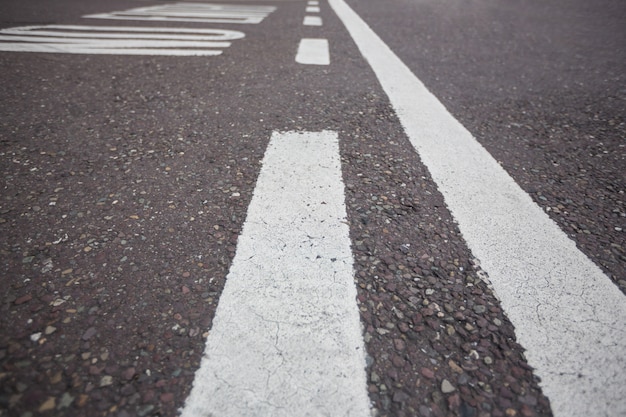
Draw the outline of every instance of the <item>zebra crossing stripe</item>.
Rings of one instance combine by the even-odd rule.
[[[366,416],[370,414],[366,389],[365,356],[354,280],[353,261],[346,215],[337,132],[274,132],[268,146],[236,251],[206,344],[204,355],[181,417],[212,416],[248,417],[253,416],[291,417],[296,416]]]

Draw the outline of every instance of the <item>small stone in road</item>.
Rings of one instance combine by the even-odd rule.
[[[135,368],[133,367],[131,367],[127,369],[122,373],[123,378],[127,380],[130,380],[135,376],[136,372]]]
[[[48,398],[45,402],[41,404],[38,410],[39,413],[49,411],[54,409],[56,405],[56,399],[53,397],[48,397]]]
[[[29,294],[27,294],[23,296],[16,299],[14,302],[15,305],[20,305],[25,303],[31,300],[32,298],[33,297]]]
[[[464,372],[462,368],[455,362],[452,360],[451,359],[448,363],[451,369],[455,372],[461,374]]]
[[[174,397],[174,394],[172,393],[164,393],[160,395],[160,398],[161,402],[169,402],[173,401]]]
[[[486,306],[478,304],[474,306],[473,309],[476,314],[482,314],[486,312]]]
[[[436,376],[435,375],[434,371],[428,368],[421,368],[420,372],[422,376],[426,377],[424,378],[432,379]]]
[[[445,394],[447,394],[455,391],[455,387],[446,379],[445,378],[442,382],[441,387],[441,391]]]
[[[102,377],[100,383],[100,387],[103,387],[108,386],[113,384],[113,377],[108,375],[106,375]]]
[[[35,333],[30,336],[30,340],[34,342],[36,342],[40,340],[42,333],[40,332],[36,332],[38,333]]]
[[[61,398],[58,408],[61,409],[65,408],[69,408],[75,398],[68,393],[66,391]]]
[[[47,326],[44,332],[47,335],[49,335],[53,333],[57,330],[57,328],[53,326]]]
[[[97,331],[94,327],[90,327],[90,328],[86,330],[84,334],[82,335],[82,339],[86,341],[92,338],[97,332]]]
[[[406,345],[404,341],[401,339],[397,338],[393,340],[393,342],[395,349],[399,351],[403,351],[406,347]]]

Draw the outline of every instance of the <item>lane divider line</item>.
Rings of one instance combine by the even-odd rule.
[[[329,44],[327,39],[317,38],[302,38],[299,44],[295,60],[300,64],[313,65],[329,65],[330,61]]]
[[[285,417],[313,415],[354,416],[370,416],[369,400],[366,388],[365,357],[355,283],[349,229],[346,220],[345,200],[337,133],[332,131],[274,133],[268,146],[236,251],[206,344],[206,349],[191,392],[182,411],[182,417],[214,416],[266,416]]]
[[[343,22],[362,54],[371,66],[394,107],[408,137],[437,184],[468,245],[487,273],[506,313],[515,327],[518,340],[527,351],[526,357],[540,379],[543,391],[549,397],[555,417],[616,416],[626,412],[626,397],[623,393],[626,385],[626,298],[602,271],[579,250],[574,243],[514,181],[498,163],[446,109],[439,101],[361,18],[342,0],[329,0],[330,5]]]
[[[303,25],[308,26],[322,26],[323,22],[321,17],[320,16],[316,16],[306,15],[303,21]]]
[[[305,10],[308,13],[320,13],[320,7],[318,6],[307,6]]]

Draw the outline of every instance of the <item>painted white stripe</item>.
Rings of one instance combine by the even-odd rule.
[[[600,269],[578,250],[575,245],[511,178],[491,156],[424,86],[408,68],[343,0],[330,0],[331,5],[345,25],[364,56],[369,62],[390,99],[411,142],[429,169],[473,254],[479,259],[516,330],[519,342],[527,349],[526,357],[542,380],[541,387],[550,399],[555,417],[618,416],[626,412],[626,298]]]
[[[230,46],[231,42],[217,41],[212,39],[239,39],[245,36],[242,32],[219,30],[205,30],[191,31],[187,29],[165,28],[111,27],[58,25],[48,26],[30,26],[4,29],[0,30],[0,51],[54,53],[94,54],[141,55],[198,56],[211,56],[220,55],[222,51],[216,48],[226,48]]]
[[[0,43],[0,51],[11,52],[61,53],[76,54],[111,55],[128,55],[151,56],[216,56],[222,54],[222,50],[197,50],[189,49],[185,50],[177,49],[139,48],[118,48],[96,47],[88,47],[79,45],[65,44],[46,44],[24,43]]]
[[[82,38],[84,39],[57,37],[43,37],[21,36],[4,36],[0,33],[0,48],[2,45],[1,41],[22,42],[47,43],[52,43],[72,45],[82,45],[83,47],[104,48],[108,48],[112,49],[117,48],[225,48],[231,46],[230,42],[199,41],[181,40],[159,40],[149,39],[143,40],[121,39],[102,39]]]
[[[126,32],[131,32],[132,38],[144,37],[154,39],[178,39],[175,34],[190,34],[181,36],[189,36],[193,39],[200,40],[197,34],[201,34],[202,39],[219,41],[240,39],[244,37],[244,33],[238,31],[217,29],[201,29],[161,27],[107,26],[65,25],[42,25],[38,26],[26,26],[2,29],[0,32],[8,34],[23,34],[27,32],[34,35],[39,35],[51,33],[56,36],[60,33],[67,37],[75,36],[79,37],[89,34],[100,37],[109,36],[105,32],[118,32],[115,36],[126,37],[130,36]],[[165,33],[168,35],[156,35],[161,33]],[[141,35],[139,32],[145,32]]]
[[[307,2],[307,5],[312,6],[317,6],[319,5],[319,1],[313,0]]]
[[[365,360],[353,273],[353,262],[345,208],[337,132],[274,132],[265,154],[263,164],[223,292],[220,299],[201,365],[196,374],[192,390],[181,417],[210,416],[369,416],[369,401],[366,389]]]
[[[320,7],[314,6],[307,6],[305,10],[308,13],[319,13],[320,11]]]
[[[130,10],[107,13],[94,14],[82,16],[86,18],[129,20],[168,21],[226,23],[251,24],[258,24],[277,8],[273,6],[236,5],[201,4],[195,3],[176,3],[178,4],[135,8]]]
[[[308,26],[322,26],[323,22],[322,23],[322,18],[319,16],[312,16],[306,15],[308,16],[305,16],[303,21],[303,25]]]
[[[303,38],[300,42],[295,60],[299,63],[313,65],[330,65],[329,44],[327,39],[319,39]]]

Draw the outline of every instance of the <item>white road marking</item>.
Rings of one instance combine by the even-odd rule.
[[[87,15],[82,17],[89,18],[123,20],[171,21],[186,22],[253,24],[257,24],[261,22],[270,14],[277,9],[273,6],[241,5],[229,5],[182,2],[178,3],[147,7],[143,7],[122,11],[107,13],[102,13]]]
[[[319,16],[312,16],[306,15],[303,21],[303,25],[308,26],[322,26],[323,22],[322,23],[322,18]]]
[[[320,11],[320,7],[314,6],[307,6],[305,10],[308,13],[319,13]]]
[[[392,103],[411,142],[430,171],[473,254],[480,259],[509,318],[515,326],[519,342],[527,349],[526,356],[540,378],[543,391],[549,397],[555,417],[617,416],[626,414],[626,298],[602,271],[577,249],[575,245],[511,178],[493,158],[423,85],[410,70],[343,0],[330,0],[330,4],[343,22],[374,71]]]
[[[369,401],[366,389],[365,356],[356,297],[352,256],[345,208],[337,132],[274,132],[268,146],[236,251],[207,341],[204,356],[181,417],[214,416],[369,416]]]
[[[219,48],[227,48],[232,44],[226,40],[242,39],[245,33],[230,30],[134,27],[59,25],[49,25],[47,26],[29,26],[4,29],[0,30],[0,51],[87,54],[199,56],[214,56],[223,53]]]
[[[319,5],[319,1],[313,0],[311,0],[307,2],[307,5],[310,6],[317,6]]]
[[[295,60],[300,64],[317,65],[329,65],[330,63],[329,44],[327,39],[321,39],[303,38],[300,42]]]

